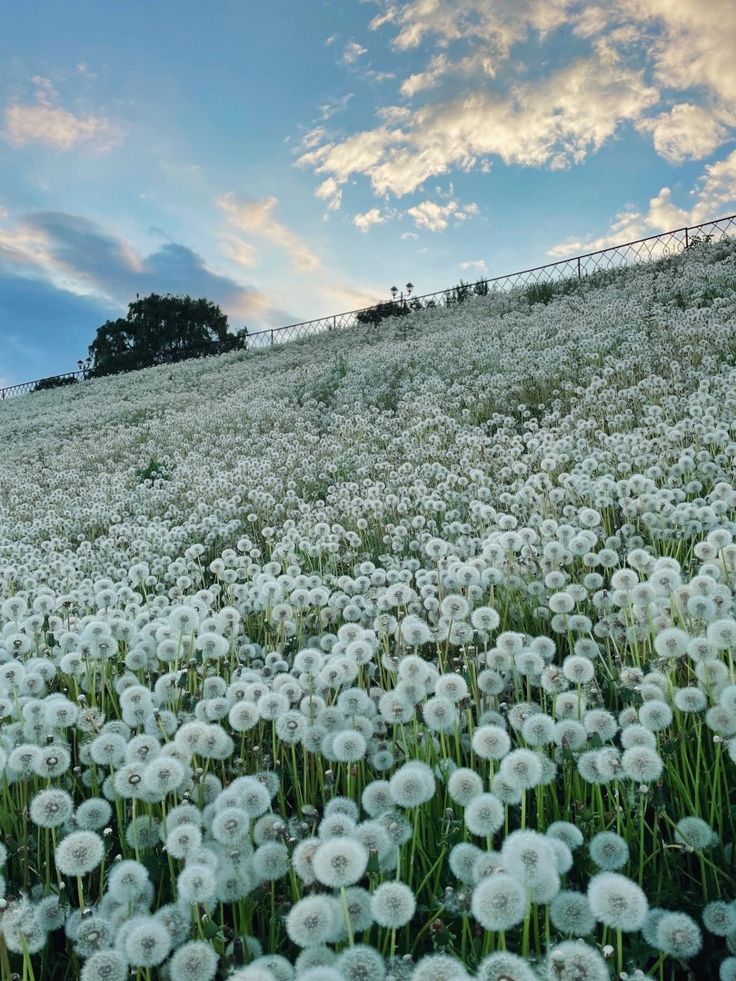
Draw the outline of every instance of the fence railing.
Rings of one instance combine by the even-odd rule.
[[[499,276],[483,279],[463,286],[465,294],[458,294],[458,286],[398,301],[395,300],[312,320],[251,333],[246,336],[247,350],[262,349],[327,332],[351,328],[362,323],[375,323],[393,311],[399,313],[457,302],[472,295],[495,295],[499,293],[570,280],[580,280],[592,274],[674,256],[700,244],[728,240],[736,234],[736,214],[691,226],[686,226],[655,235]],[[58,387],[90,377],[87,368],[0,388],[0,400],[29,392]],[[172,363],[189,357],[206,356],[223,353],[221,345],[215,344],[207,348],[179,349],[175,356],[160,363]]]

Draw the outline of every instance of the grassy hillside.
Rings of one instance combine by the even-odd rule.
[[[553,294],[518,292],[284,345],[88,382],[0,403],[0,753],[6,906],[0,922],[0,977],[70,978],[275,979],[593,979],[619,976],[735,978],[736,700],[734,590],[736,575],[736,249],[724,243],[698,246],[680,257],[587,280]]]

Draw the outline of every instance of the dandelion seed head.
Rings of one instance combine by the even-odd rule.
[[[179,947],[173,954],[169,963],[169,970],[171,981],[212,981],[217,972],[219,958],[213,947],[204,941],[198,940],[192,940]]]
[[[103,839],[93,831],[73,831],[66,835],[59,843],[56,849],[55,856],[56,867],[61,874],[73,877],[83,876],[94,870],[101,863],[104,853],[104,846]]]
[[[436,953],[426,955],[417,963],[411,975],[411,981],[466,981],[469,977],[462,963],[456,958],[446,954]]]
[[[31,801],[29,811],[31,821],[38,826],[46,828],[57,827],[69,820],[73,812],[73,800],[67,792],[59,789],[46,789],[38,792]]]
[[[702,916],[705,929],[715,935],[725,937],[736,931],[736,908],[733,903],[729,903],[722,900],[716,900],[709,903],[704,907]]]
[[[577,826],[569,822],[561,821],[550,823],[546,831],[546,836],[559,838],[572,851],[580,847],[584,841],[584,836]]]
[[[447,783],[448,792],[452,800],[464,807],[483,792],[483,781],[478,773],[466,767],[457,767],[449,777]]]
[[[612,831],[602,831],[593,836],[589,844],[589,852],[592,860],[601,870],[614,871],[623,867],[629,861],[629,847],[624,838]]]
[[[687,816],[678,821],[675,828],[674,838],[676,842],[687,846],[696,851],[702,851],[716,843],[717,837],[710,825],[702,819],[695,816]]]
[[[177,878],[177,891],[180,902],[186,905],[204,904],[208,902],[214,897],[217,885],[215,872],[205,864],[196,863],[188,865],[180,872]]]
[[[305,897],[297,902],[288,913],[286,920],[286,929],[291,941],[301,947],[306,947],[326,942],[331,936],[334,930],[334,909],[328,897],[319,895]]]
[[[197,825],[186,822],[171,828],[166,835],[166,849],[174,859],[183,859],[200,847],[202,843],[202,832]]]
[[[624,728],[621,735],[621,744],[624,749],[628,749],[632,747],[639,746],[647,747],[652,750],[656,750],[657,742],[655,734],[648,728],[638,723],[632,723]]]
[[[503,873],[499,873],[485,878],[478,883],[473,892],[471,907],[473,915],[483,929],[497,931],[510,929],[523,920],[527,907],[527,893],[519,881],[511,876]]]
[[[371,910],[373,918],[378,925],[386,928],[395,929],[405,926],[412,918],[416,909],[416,902],[413,891],[402,882],[384,882],[377,887],[371,899]]]
[[[639,710],[639,723],[653,732],[657,732],[667,727],[673,719],[673,713],[669,706],[664,702],[658,699],[644,702]]]
[[[312,868],[316,879],[323,884],[335,888],[355,884],[364,874],[368,861],[368,851],[359,841],[341,837],[330,839],[321,843],[315,851],[312,861]]]
[[[490,837],[503,825],[505,818],[505,810],[501,801],[493,793],[481,793],[474,797],[466,806],[464,816],[465,825],[471,834],[482,837]]]
[[[482,857],[483,853],[480,848],[470,843],[464,842],[459,842],[452,847],[449,857],[449,864],[452,874],[463,883],[470,884],[475,883],[474,870],[476,862]]]
[[[489,955],[481,961],[476,976],[479,981],[538,981],[538,976],[528,962],[520,956],[506,951],[498,951]]]
[[[524,789],[532,788],[540,783],[543,775],[542,764],[538,754],[528,749],[521,748],[510,751],[502,760],[499,772],[506,777],[511,777]]]
[[[658,919],[654,933],[655,946],[664,953],[680,960],[687,960],[695,956],[702,949],[702,934],[696,922],[687,914],[680,912],[673,912],[665,911]]]
[[[154,914],[154,918],[162,924],[171,938],[172,946],[178,946],[188,939],[190,924],[189,911],[177,903],[168,903],[158,908]]]
[[[364,944],[356,944],[346,948],[340,953],[334,966],[346,981],[383,981],[386,975],[384,960],[375,948]]]
[[[300,978],[308,972],[318,971],[322,968],[331,967],[337,961],[337,955],[329,946],[317,944],[303,949],[297,958],[294,965],[297,973]]]
[[[452,732],[458,724],[459,716],[454,702],[448,698],[436,696],[427,700],[424,704],[422,711],[425,723],[431,731],[440,732]]]
[[[127,981],[129,974],[128,962],[121,953],[115,950],[100,950],[87,958],[81,968],[80,975],[80,981]]]
[[[394,773],[389,782],[390,792],[394,802],[398,807],[413,808],[425,803],[434,796],[436,782],[431,769],[425,764],[412,761],[405,764]]]
[[[279,841],[266,841],[257,848],[253,857],[253,864],[256,875],[264,881],[274,881],[283,877],[288,874],[289,864],[289,855],[287,847]]]
[[[242,970],[246,977],[242,978],[242,981],[278,981],[291,981],[294,975],[293,968],[290,962],[284,956],[276,954],[259,955],[249,966]],[[235,981],[241,981],[236,975],[230,977]]]
[[[543,713],[539,713],[529,717],[523,724],[521,729],[521,733],[525,741],[532,747],[539,747],[552,743],[555,738],[555,722],[551,717]]]
[[[146,867],[136,860],[121,860],[111,867],[108,878],[108,892],[117,901],[123,903],[133,902],[143,893],[149,882],[149,876]]]
[[[58,929],[64,925],[66,910],[62,900],[59,896],[51,894],[40,899],[35,908],[35,917],[41,930],[45,933]]]
[[[125,941],[125,954],[130,964],[136,967],[151,967],[162,963],[169,953],[171,946],[171,938],[164,925],[153,917],[138,917],[130,922]]]
[[[374,921],[371,905],[371,895],[367,890],[356,885],[345,889],[345,905],[353,933],[354,934],[370,929]],[[345,918],[343,905],[341,901],[335,900],[337,912],[336,919],[339,923],[341,936],[345,925]]]
[[[503,773],[497,772],[493,777],[491,781],[491,792],[504,804],[516,804],[520,802],[524,791],[520,783],[512,773]]]
[[[549,907],[551,921],[554,927],[562,933],[569,936],[580,937],[586,936],[592,932],[595,926],[596,920],[590,908],[589,900],[585,894],[573,891],[561,891],[553,899]]]
[[[472,737],[472,747],[474,751],[481,759],[494,760],[500,760],[510,752],[511,742],[507,732],[499,726],[493,725],[484,725],[476,728]]]
[[[565,981],[609,981],[610,977],[608,966],[599,952],[594,948],[579,940],[564,941],[547,951],[547,970],[549,977]]]
[[[555,728],[554,732],[556,745],[564,749],[577,750],[581,749],[587,744],[588,738],[588,734],[582,723],[573,719],[563,719],[555,723]]]
[[[638,745],[625,750],[621,758],[621,764],[624,775],[630,779],[640,783],[648,783],[658,780],[662,773],[663,767],[662,759],[655,750],[646,746]]]
[[[730,956],[722,961],[719,968],[719,977],[720,981],[736,981],[736,956]]]
[[[636,883],[619,873],[605,871],[597,874],[590,880],[587,895],[593,915],[606,926],[626,932],[631,932],[640,929],[646,919],[648,904],[644,892]]]

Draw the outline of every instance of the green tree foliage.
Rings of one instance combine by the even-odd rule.
[[[89,375],[94,376],[107,375],[180,360],[199,355],[223,353],[245,347],[247,332],[245,328],[236,333],[229,333],[227,317],[215,303],[204,298],[194,299],[188,296],[159,295],[154,293],[129,303],[127,317],[108,321],[100,327],[89,349],[91,364]]]
[[[42,379],[36,382],[32,390],[33,392],[48,390],[75,384],[77,380],[73,375],[61,375],[59,376],[53,376]]]
[[[404,316],[417,307],[405,302],[389,301],[366,309],[359,312],[356,317],[357,322],[364,324],[376,325],[385,319]]]
[[[458,285],[447,291],[445,295],[445,302],[448,307],[466,302],[471,296],[471,285],[465,282],[461,279]]]
[[[445,302],[448,307],[463,303],[474,297],[486,297],[489,293],[489,288],[488,281],[482,280],[475,283],[466,283],[461,279],[458,285],[445,292]]]

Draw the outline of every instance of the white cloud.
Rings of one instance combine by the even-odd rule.
[[[15,229],[0,226],[0,261],[6,264],[15,266],[20,274],[35,272],[38,267],[50,271],[54,270],[55,260],[51,250],[51,244],[48,235],[40,228],[30,226],[26,223],[20,222]],[[8,212],[4,211],[0,218],[4,219],[8,218]]]
[[[670,187],[664,187],[649,201],[649,207],[646,217],[646,232],[662,232],[681,227],[697,220],[691,214],[689,210],[677,206],[672,200],[672,193]]]
[[[414,207],[407,209],[407,214],[412,217],[416,226],[421,229],[433,232],[442,231],[447,228],[450,220],[463,221],[469,217],[478,213],[478,206],[474,203],[462,206],[454,198],[443,205],[427,200]]]
[[[728,128],[708,108],[690,103],[678,103],[668,112],[662,113],[655,117],[643,119],[636,124],[639,131],[651,133],[655,149],[659,155],[670,162],[678,164],[688,159],[701,159],[710,154],[722,143]]]
[[[50,80],[36,75],[32,80],[36,88],[35,102],[30,104],[15,102],[7,106],[4,113],[4,137],[11,146],[19,148],[35,143],[52,147],[59,151],[67,151],[83,144],[98,152],[108,151],[121,141],[121,131],[106,118],[88,113],[76,114],[58,105],[56,93]]]
[[[329,98],[323,104],[319,106],[319,113],[321,121],[326,121],[346,109],[348,104],[353,97],[353,93],[347,93],[339,97]]]
[[[561,168],[580,162],[610,139],[623,121],[637,119],[658,100],[657,92],[645,83],[643,73],[614,60],[604,66],[595,58],[580,58],[543,80],[516,85],[507,96],[483,88],[474,94],[426,104],[405,121],[403,128],[380,126],[349,137],[340,142],[329,142],[301,156],[297,162],[342,185],[354,173],[368,176],[375,194],[403,196],[414,191],[428,179],[456,169],[469,170],[482,164],[488,156],[497,155],[507,164]]]
[[[493,4],[484,0],[410,0],[400,5],[393,5],[372,20],[370,27],[374,30],[389,24],[394,28],[393,46],[400,51],[418,47],[425,40],[433,38],[439,47],[447,47],[450,43],[465,39],[485,41],[501,52],[507,52],[513,44],[524,39],[532,31],[543,35],[565,22],[568,10],[576,0],[494,0]]]
[[[736,5],[730,0],[644,0],[610,0],[605,6],[585,6],[574,12],[575,32],[582,37],[603,39],[612,44],[637,44],[642,60],[650,67],[655,80],[665,89],[677,92],[708,93],[708,104],[714,112],[709,121],[705,108],[697,114],[677,107],[689,104],[680,99],[661,116],[658,124],[646,128],[653,133],[655,149],[672,162],[705,155],[720,145],[726,135],[723,124],[733,125],[736,108],[736,60],[733,53],[736,40]],[[686,142],[692,137],[694,152],[687,152]]]
[[[377,117],[389,125],[395,125],[406,122],[411,118],[412,114],[411,110],[407,106],[402,106],[388,105],[390,106],[381,107],[376,110]]]
[[[585,5],[575,12],[572,20],[573,32],[577,36],[588,39],[599,35],[607,29],[614,15],[615,4],[611,3],[606,7],[590,3]]]
[[[705,223],[728,214],[736,209],[736,149],[725,158],[706,166],[689,194],[691,201],[690,207],[678,205],[672,199],[672,189],[664,187],[649,201],[647,210],[643,213],[630,206],[620,212],[604,234],[586,239],[568,239],[555,245],[548,250],[547,254],[556,258],[583,252],[595,251],[674,229]]]
[[[315,192],[316,197],[327,202],[328,210],[336,210],[340,207],[342,199],[342,192],[339,184],[333,177],[328,178],[319,185]]]
[[[347,138],[340,143],[329,142],[300,156],[297,162],[302,166],[312,167],[317,174],[328,175],[327,179],[318,189],[317,196],[323,198],[336,197],[340,185],[344,184],[353,173],[367,173],[378,164],[384,156],[386,145],[401,138],[401,131],[379,126],[377,129],[361,132]]]
[[[374,294],[352,283],[344,283],[338,273],[331,269],[312,251],[297,233],[275,217],[274,213],[279,201],[274,195],[256,200],[243,200],[228,192],[217,199],[217,204],[227,219],[227,229],[221,240],[223,252],[230,260],[237,261],[237,252],[233,256],[233,249],[244,248],[242,256],[247,264],[254,252],[252,244],[242,238],[243,234],[281,249],[288,257],[300,279],[294,280],[304,285],[303,294],[311,301],[323,302],[328,310],[339,309],[343,310],[358,309],[376,302]]]
[[[575,34],[583,39],[604,38],[615,47],[642,42],[647,59],[652,65],[662,86],[680,90],[705,86],[727,103],[736,104],[736,61],[733,56],[736,33],[736,5],[730,0],[612,0],[597,4],[575,0],[465,0],[407,0],[389,3],[384,12],[373,19],[371,29],[390,27],[393,31],[392,44],[398,50],[414,48],[431,39],[443,51],[453,42],[469,42],[497,59],[506,59],[513,45],[535,35],[543,40],[552,31],[572,27]]]
[[[402,95],[410,99],[420,92],[438,87],[448,76],[454,76],[478,85],[484,84],[486,80],[495,77],[500,63],[504,59],[498,57],[483,47],[467,56],[451,62],[443,52],[431,58],[426,70],[411,75],[402,82],[400,89]]]
[[[76,296],[93,297],[112,307],[123,306],[138,290],[142,296],[151,291],[179,293],[184,291],[209,296],[231,314],[260,310],[269,305],[260,293],[217,271],[201,256],[179,243],[167,241],[145,256],[124,238],[81,216],[55,211],[25,214],[6,224],[0,222],[0,269],[20,278],[39,281]]]
[[[345,64],[354,64],[362,55],[366,53],[367,49],[363,47],[355,41],[351,41],[346,44],[341,60]]]
[[[341,312],[356,310],[373,305],[378,301],[376,292],[354,287],[348,284],[337,283],[326,281],[320,284],[319,291],[328,307],[332,312],[336,309]]]
[[[487,274],[488,270],[485,260],[481,259],[476,260],[469,260],[460,263],[460,269],[467,271],[473,271],[483,275]]]
[[[98,75],[89,68],[89,65],[84,62],[81,62],[76,65],[76,70],[78,74],[92,80],[97,79]]]
[[[386,221],[386,216],[382,213],[380,209],[376,207],[366,212],[354,215],[353,220],[353,224],[361,231],[365,233],[373,225],[382,223]]]
[[[305,131],[296,144],[292,152],[299,153],[307,152],[315,148],[327,138],[327,130],[321,126],[317,126]],[[290,138],[286,138],[285,142],[290,142]]]
[[[696,189],[692,193],[696,202],[690,212],[691,222],[700,223],[732,211],[736,208],[736,149],[725,158],[706,166],[703,174],[698,180]]]
[[[648,0],[641,4],[634,0],[620,0],[623,9],[633,20],[658,22],[661,33],[653,38],[652,52],[656,71],[662,84],[672,88],[682,90],[706,86],[725,103],[736,106],[736,61],[733,56],[736,43],[736,7],[731,0],[710,0],[706,3],[695,0]]]
[[[403,81],[400,88],[401,94],[409,98],[422,91],[436,86],[443,75],[449,70],[450,63],[445,53],[441,53],[432,58],[426,70],[411,75]]]
[[[231,192],[218,198],[218,205],[228,218],[231,225],[241,231],[284,250],[296,270],[303,271],[312,271],[320,267],[320,261],[308,247],[298,234],[276,219],[273,213],[278,201],[276,197],[272,196],[257,200],[238,200]]]
[[[222,246],[223,254],[229,259],[239,265],[249,268],[255,266],[258,260],[258,255],[256,250],[252,243],[247,242],[240,238],[236,237],[226,237],[223,241]]]
[[[396,77],[395,73],[368,68],[369,69],[364,70],[360,77],[373,83],[377,83],[378,84],[395,79]]]
[[[412,71],[397,82],[397,103],[377,107],[378,126],[341,137],[327,136],[301,156],[298,162],[340,186],[354,175],[366,176],[376,196],[401,196],[416,191],[427,179],[458,170],[487,170],[493,157],[508,165],[556,168],[578,165],[616,136],[627,122],[652,141],[657,154],[672,164],[708,156],[732,136],[736,125],[736,4],[731,0],[610,0],[596,4],[581,0],[377,0],[383,8],[368,26],[381,33],[406,63],[405,51],[412,51]],[[531,41],[540,48],[533,71],[519,60],[519,44]],[[555,48],[545,42],[554,34]]]

